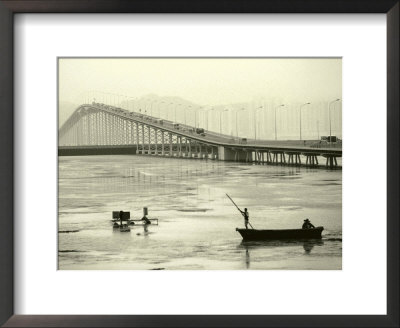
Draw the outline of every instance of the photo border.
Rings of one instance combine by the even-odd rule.
[[[210,326],[250,327],[399,327],[399,203],[399,51],[399,0],[307,0],[272,0],[268,1],[242,0],[219,1],[211,0],[194,1],[176,0],[149,0],[145,1],[101,0],[84,1],[52,0],[27,1],[13,0],[0,0],[0,108],[1,112],[0,129],[0,148],[2,152],[0,159],[0,210],[3,215],[0,220],[0,324],[6,327],[94,327],[133,327],[166,326],[187,327]],[[14,15],[18,13],[361,13],[385,13],[387,17],[387,315],[251,315],[247,316],[217,315],[148,315],[14,315],[14,237],[14,226],[9,217],[14,218],[14,118],[13,95],[13,43]]]

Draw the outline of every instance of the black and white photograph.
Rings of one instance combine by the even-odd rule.
[[[194,57],[170,58],[58,57],[58,270],[342,270],[342,58]]]

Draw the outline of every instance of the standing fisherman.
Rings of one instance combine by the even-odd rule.
[[[239,208],[239,210],[243,216],[244,218],[244,220],[245,228],[248,229],[249,219],[249,211],[248,213],[247,208],[245,208],[244,211],[241,211]]]
[[[250,225],[251,228],[254,229],[252,225],[250,224],[249,219],[249,213],[245,207],[244,211],[241,210],[240,209],[228,194],[225,195],[231,200],[231,201],[239,211],[240,211],[244,218],[245,228],[248,229],[248,225]]]

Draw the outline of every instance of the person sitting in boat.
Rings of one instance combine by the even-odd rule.
[[[242,211],[239,209],[244,218],[244,220],[245,228],[248,229],[249,219],[249,211],[248,213],[247,208],[245,208],[244,211]]]
[[[305,219],[303,225],[302,224],[302,229],[308,229],[315,228],[315,226],[311,223],[309,219],[307,219],[309,218]]]

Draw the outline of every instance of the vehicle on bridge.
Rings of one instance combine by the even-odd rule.
[[[329,143],[329,142],[334,143],[338,141],[339,139],[338,140],[337,136],[321,136],[321,141],[325,141]]]
[[[205,132],[204,128],[196,128],[196,133],[199,134],[204,133]]]

